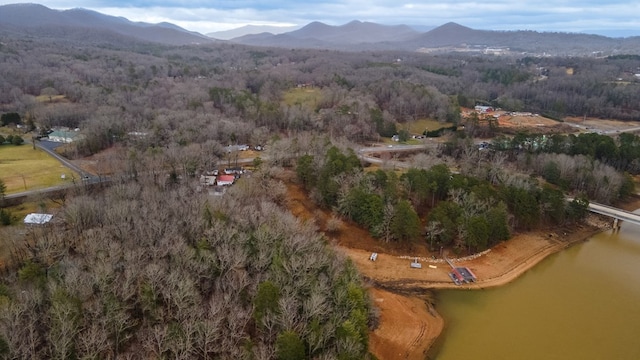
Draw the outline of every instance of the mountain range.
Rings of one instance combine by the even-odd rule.
[[[528,31],[505,31],[477,30],[454,23],[448,23],[425,32],[406,25],[383,25],[370,22],[352,21],[344,25],[334,26],[318,22],[313,22],[301,28],[279,29],[252,27],[210,35],[220,35],[217,39],[167,23],[154,24],[130,21],[126,18],[107,15],[86,9],[54,10],[35,4],[0,5],[0,32],[55,38],[62,38],[81,42],[118,41],[144,41],[171,45],[204,44],[222,41],[254,46],[331,49],[349,51],[381,51],[385,50],[404,51],[492,51],[560,55],[615,54],[640,54],[640,36],[624,38],[613,38],[597,35],[574,33],[559,33]],[[264,31],[259,33],[233,37],[248,31]],[[264,32],[265,28],[279,33]]]
[[[12,4],[0,6],[0,29],[9,33],[16,33],[44,37],[62,37],[83,41],[99,41],[107,39],[127,39],[160,43],[171,45],[210,43],[214,40],[204,35],[186,30],[173,24],[167,23],[152,24],[141,22],[132,22],[125,18],[112,16],[89,10],[79,8],[67,10],[54,10],[38,4]]]
[[[296,30],[300,28],[300,26],[284,26],[252,25],[246,25],[240,27],[228,30],[212,32],[206,34],[207,36],[215,39],[224,40],[228,40],[239,37],[247,35],[264,33],[279,34]]]
[[[352,51],[391,50],[414,51],[494,51],[498,50],[522,53],[569,55],[583,55],[595,53],[613,54],[618,53],[640,54],[640,37],[618,38],[611,38],[599,35],[575,33],[560,33],[525,31],[507,31],[477,30],[451,22],[437,27],[425,32],[420,32],[407,25],[391,26],[365,22],[354,21],[341,26],[332,26],[315,22],[297,30],[280,34],[263,33],[238,37],[229,41],[247,45],[293,48],[319,48]]]

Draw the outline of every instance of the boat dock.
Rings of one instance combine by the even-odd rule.
[[[470,269],[466,267],[456,267],[448,258],[444,257],[445,261],[449,264],[452,270],[449,274],[449,276],[456,285],[460,285],[464,283],[470,283],[476,281],[476,277],[474,273]]]

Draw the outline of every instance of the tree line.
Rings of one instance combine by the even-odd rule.
[[[503,174],[499,175],[484,171],[471,171],[463,169],[463,173],[452,173],[446,164],[440,163],[422,168],[410,168],[399,175],[393,171],[378,169],[374,171],[366,171],[353,151],[331,146],[323,153],[305,154],[297,160],[296,171],[298,180],[317,203],[358,224],[369,230],[372,235],[385,241],[408,242],[425,241],[432,250],[441,247],[451,247],[457,251],[481,251],[510,238],[513,231],[528,231],[544,226],[562,226],[580,221],[587,213],[588,198],[583,194],[568,202],[563,191],[554,186],[541,184],[536,180],[497,168]],[[476,169],[492,170],[494,164],[477,158],[473,160]]]
[[[512,138],[498,137],[492,140],[491,148],[496,151],[505,153],[516,161],[521,169],[530,169],[550,183],[566,191],[580,192],[597,201],[608,204],[624,199],[634,192],[635,187],[632,175],[638,175],[640,160],[640,136],[629,133],[621,133],[616,137],[594,133],[568,134],[570,135],[556,134],[550,136],[537,134],[519,133]]]

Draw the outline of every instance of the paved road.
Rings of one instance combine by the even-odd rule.
[[[638,214],[606,205],[595,203],[590,202],[588,208],[592,212],[603,215],[607,216],[635,224],[640,226],[640,214]]]
[[[81,177],[84,181],[88,181],[92,182],[97,180],[99,182],[99,178],[85,171],[71,162],[67,159],[61,156],[54,151],[55,148],[59,146],[59,144],[54,142],[46,141],[36,141],[35,146],[40,149],[46,152],[50,155],[55,158],[67,167],[81,175]]]
[[[15,193],[9,194],[4,197],[6,200],[10,201],[15,199],[26,198],[29,196],[36,194],[41,194],[46,195],[54,193],[60,190],[68,189],[69,188],[73,188],[76,184],[66,184],[64,185],[50,187],[42,189],[32,190]]]

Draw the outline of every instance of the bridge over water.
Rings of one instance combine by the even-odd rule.
[[[610,206],[605,205],[597,203],[590,202],[588,208],[589,211],[599,214],[611,217],[615,220],[621,220],[638,225],[640,225],[640,214],[638,214]]]

